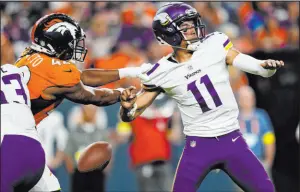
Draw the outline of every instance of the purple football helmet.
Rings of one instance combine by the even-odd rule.
[[[196,41],[191,42],[190,40],[185,38],[181,31],[179,27],[184,21],[193,21],[194,27],[197,34],[197,41],[199,41],[205,37],[205,25],[202,23],[200,14],[196,10],[196,9],[189,5],[185,3],[179,2],[170,3],[163,6],[158,10],[154,18],[152,26],[155,35],[157,40],[162,44],[167,44],[174,47],[179,47],[182,41],[187,41],[188,45]]]

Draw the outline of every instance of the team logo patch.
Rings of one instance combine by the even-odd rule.
[[[161,24],[161,25],[165,26],[169,24],[172,20],[168,14],[166,13],[161,13],[157,15],[154,17],[154,20],[159,20]]]
[[[69,23],[65,22],[59,22],[61,23],[57,23],[53,25],[48,29],[47,28],[47,32],[58,32],[62,34],[63,36],[64,34],[67,30],[70,32],[74,39],[76,38],[76,34],[77,30],[76,26],[73,25]]]
[[[58,19],[54,19],[50,21],[45,24],[44,25],[44,29],[42,30],[46,31],[47,30],[52,26],[57,23],[62,22],[64,22],[62,20]]]

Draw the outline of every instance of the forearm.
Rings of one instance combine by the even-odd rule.
[[[81,72],[81,80],[83,83],[83,84],[88,86],[95,87],[101,86],[112,82],[120,80],[119,70],[111,70],[93,69],[88,69]]]
[[[269,167],[272,166],[274,158],[275,150],[275,144],[266,144],[265,147],[264,154],[265,152],[264,157],[265,155],[264,161]]]
[[[256,59],[250,56],[245,54],[239,53],[233,60],[232,65],[243,71],[256,75],[259,75],[263,77],[270,77],[275,74],[276,70],[277,69],[266,69],[261,66],[261,65],[265,61]]]
[[[96,89],[94,89],[93,92],[94,92],[92,96],[89,99],[89,104],[93,104],[99,106],[106,106],[114,104],[120,101],[120,98],[121,92],[117,90],[108,89],[104,88],[100,89],[102,90]]]
[[[66,98],[76,103],[85,104],[92,104],[98,106],[108,106],[120,101],[120,96],[121,92],[117,90],[115,90],[104,88],[98,89],[86,86],[84,86],[75,92],[68,94],[65,95]]]
[[[83,84],[88,86],[95,87],[101,86],[112,82],[117,81],[125,77],[129,77],[134,78],[138,77],[142,78],[141,73],[146,70],[149,65],[144,64],[142,68],[138,67],[130,67],[113,70],[93,69],[91,69],[83,70],[81,74],[81,80]]]

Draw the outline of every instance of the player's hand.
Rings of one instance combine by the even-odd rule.
[[[273,60],[269,59],[267,60],[263,63],[261,65],[263,68],[268,69],[279,69],[279,68],[284,66],[284,62],[282,60],[278,61],[280,60]]]
[[[134,86],[130,86],[130,87],[125,89],[121,94],[121,106],[126,109],[131,109],[136,101],[137,98],[136,95],[137,92],[135,87]]]

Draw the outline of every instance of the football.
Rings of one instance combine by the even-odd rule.
[[[102,141],[97,142],[93,143],[84,149],[79,158],[77,167],[80,172],[88,172],[96,169],[100,169],[102,170],[108,165],[111,158],[112,152],[112,147],[109,143]]]

